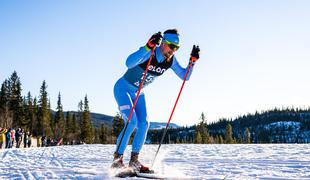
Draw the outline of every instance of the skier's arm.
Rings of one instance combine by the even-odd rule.
[[[161,32],[159,32],[154,34],[153,34],[149,40],[148,41],[146,45],[142,47],[137,51],[129,56],[126,61],[126,66],[129,68],[131,68],[146,61],[148,59],[149,59],[151,53],[151,49],[156,48],[156,45],[160,45],[159,44],[162,38]]]
[[[173,63],[171,67],[172,69],[175,73],[176,74],[177,74],[179,78],[183,80],[186,74],[188,67],[189,69],[189,65],[185,68],[184,68],[180,65],[175,57],[173,57],[174,59],[173,58]],[[186,80],[190,80],[189,79],[193,70],[194,62],[193,65],[190,69],[188,76],[187,76]]]
[[[173,58],[173,62],[172,67],[171,67],[178,76],[183,80],[186,74],[187,70],[189,67],[190,69],[189,73],[186,79],[187,80],[189,80],[190,77],[193,69],[193,67],[195,63],[199,58],[200,50],[199,46],[194,45],[190,55],[190,61],[188,66],[187,67],[187,68],[182,68],[179,64],[174,55]],[[190,67],[190,63],[192,63],[192,67]]]
[[[141,47],[140,46],[139,50],[128,56],[128,57],[126,61],[126,65],[129,69],[134,67],[135,66],[144,62],[149,58],[151,53],[149,49],[145,46]]]

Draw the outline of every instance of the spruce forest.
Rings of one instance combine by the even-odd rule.
[[[30,132],[33,137],[39,138],[43,136],[52,138],[56,141],[62,140],[64,144],[96,143],[109,144],[114,144],[124,124],[123,120],[119,113],[112,118],[104,121],[93,120],[95,116],[105,116],[99,114],[91,113],[87,96],[77,101],[78,109],[64,113],[63,109],[60,91],[57,99],[57,106],[53,111],[48,94],[47,83],[43,81],[40,88],[40,94],[35,96],[29,91],[26,96],[22,96],[22,85],[19,75],[14,71],[9,78],[5,79],[1,86],[0,95],[0,127],[9,128],[21,128],[26,132]],[[203,112],[201,115],[199,124],[187,127],[169,128],[165,137],[164,143],[175,143],[220,144],[225,143],[229,144],[240,143],[310,143],[310,107],[298,108],[275,108],[271,110],[240,116],[234,119],[221,119],[215,122],[208,122]],[[164,129],[150,129],[145,143],[156,144],[160,142]]]

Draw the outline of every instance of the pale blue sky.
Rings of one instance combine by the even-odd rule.
[[[184,0],[130,1],[86,1],[82,0],[26,1],[2,0],[0,4],[0,80],[1,84],[15,69],[21,78],[24,96],[28,91],[37,96],[43,80],[47,82],[52,108],[56,109],[57,95],[61,91],[64,110],[76,110],[78,101],[88,94],[91,111],[115,116],[118,108],[113,95],[113,86],[117,79],[121,77],[126,70],[125,63],[127,56],[145,44],[147,40],[153,33],[171,28],[178,28],[181,35],[181,47],[176,55],[181,65],[186,66],[193,43],[201,46],[201,57],[195,66],[191,79],[186,84],[172,121],[181,125],[191,125],[197,123],[201,112],[205,113],[208,121],[215,121],[222,117],[231,117],[275,107],[302,107],[309,106],[310,98],[309,72],[310,62],[310,0],[255,0],[251,1],[241,0],[224,0],[216,1],[198,0],[188,1]],[[182,82],[171,70],[145,89],[149,117],[151,121],[167,121]]]

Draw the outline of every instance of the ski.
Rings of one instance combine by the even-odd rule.
[[[157,172],[153,173],[138,173],[140,172],[136,173],[136,177],[150,179],[202,179],[197,177],[183,176],[170,174],[166,174],[156,173]]]
[[[125,178],[128,177],[132,177],[136,176],[136,173],[133,168],[129,167],[126,167],[124,168],[113,170],[114,171],[113,173],[115,177]]]
[[[150,179],[166,179],[166,176],[162,174],[152,173],[141,173],[137,172],[136,175],[136,177],[138,177]]]
[[[153,179],[161,179],[166,178],[162,175],[160,175],[156,173],[144,173],[135,171],[134,168],[128,167],[123,168],[114,170],[114,173],[113,173],[115,177],[123,178],[132,177],[137,177]]]

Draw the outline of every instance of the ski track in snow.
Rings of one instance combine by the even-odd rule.
[[[156,171],[178,179],[186,178],[197,179],[292,179],[310,179],[310,144],[267,144],[259,145],[255,144],[245,145],[197,145],[162,145],[160,152],[154,166]],[[0,179],[120,179],[113,177],[110,167],[113,154],[115,149],[115,145],[78,145],[74,146],[67,146],[21,149],[4,149],[0,150]],[[145,145],[140,155],[141,161],[148,165],[151,165],[158,145]],[[128,164],[131,146],[126,149],[124,162]],[[144,179],[135,177],[131,179]]]

